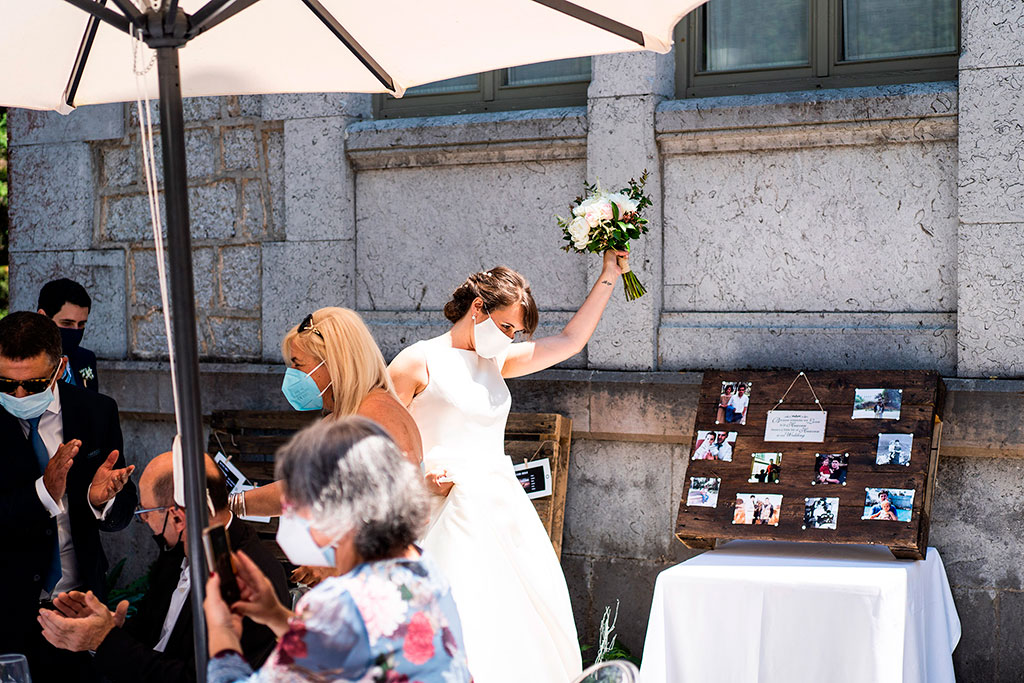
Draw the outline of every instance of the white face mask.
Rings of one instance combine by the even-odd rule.
[[[494,358],[507,350],[511,344],[513,340],[504,333],[500,329],[493,321],[491,316],[482,322],[474,325],[474,347],[477,354],[484,358]]]
[[[312,566],[335,567],[335,550],[333,546],[320,547],[314,540],[310,533],[310,522],[292,513],[286,512],[279,517],[279,526],[276,536],[277,542],[291,563],[300,566]]]

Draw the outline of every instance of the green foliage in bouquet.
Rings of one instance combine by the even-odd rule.
[[[648,232],[648,220],[641,214],[653,201],[643,192],[649,172],[645,170],[638,180],[631,178],[627,186],[617,192],[606,192],[597,185],[584,184],[585,195],[576,198],[570,206],[570,218],[556,217],[565,242],[564,251],[580,253],[602,253],[608,250],[630,251],[630,241],[638,239]],[[622,274],[627,300],[634,300],[647,292],[641,285],[633,272],[628,270]]]

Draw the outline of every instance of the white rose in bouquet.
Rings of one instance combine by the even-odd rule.
[[[586,200],[573,210],[574,215],[585,218],[590,228],[597,227],[602,221],[611,220],[613,215],[611,204],[603,194],[599,194],[591,197]]]
[[[625,215],[636,211],[638,203],[619,192],[608,194],[607,199],[618,207],[618,213],[620,218]]]
[[[568,230],[575,247],[580,250],[585,249],[590,239],[589,235],[590,231],[590,226],[585,217],[577,217],[572,220],[568,226]]]

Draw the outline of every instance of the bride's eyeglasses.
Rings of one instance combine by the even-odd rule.
[[[296,332],[300,334],[309,331],[314,333],[322,339],[324,339],[323,335],[316,327],[313,322],[313,314],[311,313],[306,316],[299,325]]]

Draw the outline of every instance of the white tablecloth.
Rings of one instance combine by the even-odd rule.
[[[883,683],[953,683],[952,654],[962,632],[941,558],[935,548],[928,548],[926,561],[895,560],[886,547],[750,541],[733,541],[662,572],[657,579],[643,655],[640,683],[829,683],[877,681]]]

